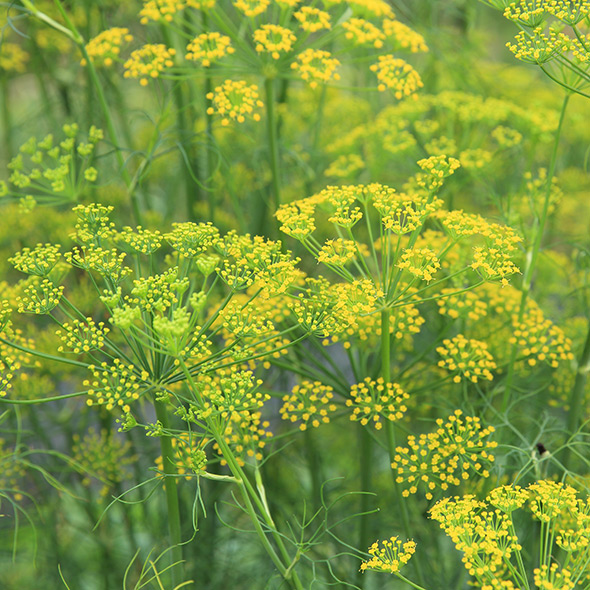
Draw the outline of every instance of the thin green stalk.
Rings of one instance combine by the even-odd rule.
[[[180,163],[185,189],[185,205],[187,218],[194,221],[194,212],[195,206],[198,200],[198,194],[189,167],[196,169],[193,165],[196,160],[193,156],[191,146],[185,148],[185,133],[191,128],[194,121],[194,117],[190,104],[187,105],[184,94],[183,89],[179,83],[174,83],[172,89],[174,100],[176,107],[176,117],[178,141],[186,153],[188,158],[186,163],[181,153]],[[167,27],[163,25],[160,29],[165,43],[168,47],[172,47],[173,43],[168,31]]]
[[[272,179],[272,184],[271,188],[272,194],[271,202],[273,202],[276,211],[281,203],[281,197],[280,156],[279,154],[277,120],[275,106],[275,91],[273,78],[267,78],[265,81],[267,128],[267,136],[269,152],[269,161],[271,169]],[[271,216],[268,205],[263,217],[265,226],[270,223]],[[269,228],[263,227],[264,233],[267,234]]]
[[[582,407],[588,374],[590,370],[590,320],[583,350],[578,363],[574,385],[571,393],[567,423],[567,431],[571,436],[576,432],[579,426],[582,413]],[[566,446],[562,462],[567,468],[571,455],[571,446]]]
[[[535,232],[532,246],[527,253],[522,282],[522,293],[518,318],[520,323],[523,318],[531,287],[533,275],[540,250],[545,227],[549,211],[552,182],[555,172],[559,143],[566,111],[571,93],[566,93],[562,104],[559,121],[555,136],[547,178],[547,182],[543,207],[540,217],[535,220]],[[501,407],[501,412],[506,413],[511,394],[517,350],[516,342],[512,347]]]
[[[360,451],[359,455],[361,486],[361,492],[367,492],[360,495],[360,519],[359,542],[358,546],[363,549],[369,546],[370,542],[370,525],[369,518],[370,504],[370,493],[372,490],[372,457],[373,441],[368,431],[367,427],[359,425],[360,429],[359,435],[360,439]],[[358,570],[356,583],[362,588],[363,584],[362,572]]]
[[[182,561],[182,543],[179,503],[175,467],[174,451],[172,447],[172,438],[165,434],[159,437],[163,463],[163,469],[165,476],[165,489],[169,530],[171,549],[171,563],[176,563],[181,562],[176,566],[171,568],[172,587],[176,587],[179,582],[184,578],[183,573],[184,569]],[[165,402],[157,401],[154,402],[157,418],[165,431],[169,429],[169,419],[167,407]]]
[[[213,419],[209,416],[206,420],[207,427],[215,439],[225,460],[240,489],[245,506],[244,507],[254,526],[259,539],[273,562],[285,580],[296,590],[303,590],[302,584],[293,568],[295,562],[289,555],[264,500],[254,488],[225,440],[224,436],[218,429]],[[199,402],[200,396],[189,369],[183,361],[179,359],[181,369],[186,377],[188,385]],[[273,538],[281,556],[279,556],[271,544],[266,533],[263,529],[256,508]],[[263,484],[260,479],[257,483],[259,487]]]
[[[381,312],[381,376],[386,384],[391,381],[390,357],[391,353],[391,339],[389,330],[390,326],[390,311],[387,309]],[[410,521],[407,506],[400,486],[393,475],[394,489],[397,501],[397,507],[401,515],[403,528],[405,536],[410,540],[411,534]],[[388,450],[390,461],[393,462],[395,454],[396,445],[394,424],[388,420],[386,426]],[[420,584],[424,584],[423,572],[418,559],[414,559],[413,564],[415,572]]]
[[[4,149],[6,156],[6,162],[10,161],[14,154],[13,138],[11,116],[9,88],[7,76],[3,76],[0,82],[0,99],[2,103],[1,116],[2,126],[4,130],[3,137]]]

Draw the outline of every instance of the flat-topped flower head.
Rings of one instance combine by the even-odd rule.
[[[270,4],[270,0],[234,0],[233,5],[247,17],[255,17],[265,12]]]
[[[523,506],[529,498],[530,494],[519,486],[517,485],[506,485],[493,489],[488,495],[487,499],[490,504],[502,511],[509,514]]]
[[[194,38],[186,47],[187,51],[185,55],[187,60],[196,61],[200,62],[200,66],[209,67],[215,62],[227,55],[234,53],[235,51],[231,44],[231,40],[227,35],[222,35],[218,32],[203,33]]]
[[[415,96],[416,91],[423,87],[423,83],[418,73],[412,66],[403,60],[392,55],[379,56],[379,62],[370,66],[370,69],[376,74],[378,81],[378,90],[383,92],[388,89],[392,90],[395,97],[399,100],[406,97]]]
[[[549,2],[534,0],[517,0],[509,3],[504,10],[505,17],[527,27],[536,27],[542,24],[546,16],[546,6]]]
[[[132,228],[127,226],[115,236],[118,244],[128,248],[131,252],[148,256],[152,254],[160,248],[162,244],[162,240],[163,236],[159,230],[149,230],[139,226]]]
[[[109,216],[115,207],[93,203],[89,205],[78,205],[72,209],[77,215],[77,221],[75,227],[75,234],[71,236],[77,243],[82,244],[100,241],[112,237],[115,232],[115,227],[114,223],[110,221]]]
[[[283,404],[280,409],[280,413],[283,420],[287,420],[293,423],[299,422],[299,429],[305,431],[310,426],[316,428],[330,421],[330,414],[336,411],[337,407],[333,402],[334,393],[332,388],[317,381],[314,382],[306,380],[292,388],[291,394],[283,396]]]
[[[341,238],[327,240],[320,250],[317,257],[318,262],[321,262],[328,265],[339,266],[344,266],[356,256],[358,251],[356,242],[349,240],[345,240]]]
[[[590,15],[590,5],[585,1],[557,0],[546,0],[544,3],[544,7],[545,11],[564,23],[570,26],[575,26],[581,22]]]
[[[378,18],[385,17],[394,18],[394,13],[389,3],[384,0],[324,0],[324,5],[329,6],[335,4],[343,4],[348,5],[355,15],[371,18]]]
[[[410,396],[396,383],[385,383],[382,378],[375,380],[368,377],[363,382],[353,385],[350,392],[351,398],[346,401],[346,405],[353,409],[350,419],[352,421],[359,421],[363,426],[371,424],[379,431],[383,426],[382,420],[393,421],[400,420],[408,408],[404,403]]]
[[[9,259],[9,262],[18,270],[24,273],[41,277],[46,277],[52,270],[61,258],[60,245],[48,244],[37,244],[33,250],[29,248],[24,248]]]
[[[105,338],[109,332],[109,328],[105,326],[104,322],[99,322],[97,325],[92,318],[89,317],[84,320],[73,319],[71,323],[67,322],[62,325],[62,329],[57,330],[56,334],[64,344],[58,348],[58,352],[64,352],[66,348],[71,352],[75,354],[82,354],[97,350],[103,347]]]
[[[17,298],[18,310],[19,313],[32,313],[38,315],[42,315],[49,314],[60,302],[65,287],[60,285],[56,286],[50,279],[33,276],[28,284],[25,288],[21,297]]]
[[[405,249],[396,265],[399,269],[404,270],[419,279],[429,282],[434,278],[434,274],[441,268],[440,262],[436,254],[430,248],[412,248],[410,249]]]
[[[369,570],[395,574],[407,563],[415,552],[416,544],[413,540],[402,542],[398,537],[394,536],[389,539],[373,543],[368,551],[372,557],[368,560],[363,562],[359,568],[363,572]]]
[[[232,120],[242,124],[247,119],[251,119],[257,122],[261,120],[260,114],[256,111],[264,106],[263,102],[259,100],[258,87],[255,85],[248,85],[246,81],[240,80],[236,81],[232,80],[226,80],[222,85],[215,88],[215,91],[207,94],[207,99],[212,101],[212,105],[207,110],[208,115],[219,114],[222,118],[221,122],[223,126],[228,126]]]
[[[400,21],[392,19],[384,19],[382,25],[383,31],[388,41],[393,44],[395,50],[408,50],[412,53],[427,52],[428,48],[422,35],[421,35]]]
[[[443,358],[437,363],[440,367],[446,369],[452,373],[454,382],[459,383],[464,379],[471,382],[476,383],[480,380],[492,380],[493,376],[492,372],[497,368],[492,356],[488,351],[486,343],[473,339],[467,339],[461,333],[451,339],[445,339],[442,346],[437,347],[437,353]]]
[[[199,437],[193,434],[185,432],[171,438],[172,456],[168,458],[173,463],[175,473],[189,478],[195,474],[199,475],[206,471],[207,463],[207,457],[205,447],[209,441],[205,438]],[[156,459],[156,465],[160,472],[164,473],[164,464],[163,459],[161,456]]]
[[[445,491],[452,485],[456,486],[470,477],[474,473],[484,478],[490,477],[488,468],[495,458],[489,451],[497,446],[496,442],[487,440],[494,431],[494,427],[483,428],[478,417],[464,416],[462,411],[457,410],[445,420],[440,419],[436,421],[438,428],[434,431],[427,434],[422,434],[417,438],[413,435],[408,437],[406,447],[396,447],[391,466],[396,475],[396,482],[404,487],[402,495],[406,497],[417,492],[420,488],[428,500],[433,499],[433,492],[437,489]]]
[[[308,33],[314,33],[320,30],[326,29],[327,30],[331,29],[331,18],[329,13],[317,8],[308,6],[304,6],[292,15],[299,21],[299,23],[301,28]]]
[[[86,44],[86,51],[90,59],[95,65],[108,67],[120,59],[119,57],[122,47],[133,40],[133,35],[130,34],[129,29],[120,27],[113,27],[100,33]],[[86,60],[82,59],[81,64],[86,66]]]
[[[536,27],[530,34],[520,31],[515,37],[515,43],[508,42],[506,45],[516,58],[527,63],[539,64],[543,64],[553,59],[566,51],[570,43],[569,39],[562,33],[558,33],[551,28],[547,35],[541,27]]]
[[[256,52],[270,54],[274,60],[278,60],[282,55],[291,51],[297,39],[295,35],[291,30],[281,26],[273,24],[264,24],[258,29],[254,31],[253,36]]]
[[[547,318],[546,319],[540,307],[532,306],[524,315],[521,322],[516,316],[512,323],[512,332],[509,338],[509,343],[517,346],[520,354],[529,366],[534,366],[538,363],[546,363],[553,368],[557,368],[561,363],[573,360],[572,343],[562,330]]]
[[[110,488],[130,476],[130,467],[138,458],[131,455],[132,443],[118,439],[114,432],[103,429],[98,433],[92,427],[83,437],[77,433],[73,434],[72,455],[78,466],[83,469],[86,474],[82,481],[83,485],[90,486],[92,482],[91,473],[101,479],[102,486],[99,492],[99,496],[104,498],[108,493]]]
[[[174,65],[174,57],[176,53],[175,49],[166,47],[164,44],[146,44],[141,48],[132,52],[130,58],[125,62],[124,67],[125,68],[124,77],[138,79],[142,86],[147,86],[149,79],[155,79],[163,72]]]
[[[142,8],[139,13],[141,25],[145,25],[152,21],[156,22],[161,21],[170,22],[174,19],[174,15],[178,12],[184,9],[186,4],[184,0],[146,0]]]
[[[475,322],[487,315],[489,306],[486,300],[482,298],[477,291],[464,291],[460,293],[456,293],[457,290],[453,288],[446,288],[441,290],[441,297],[437,300],[438,312],[453,319],[468,319]]]
[[[164,235],[170,246],[185,258],[193,258],[207,252],[211,248],[215,247],[220,242],[219,230],[210,222],[203,222],[199,223],[189,222],[181,222],[177,223],[173,223],[173,230]]]
[[[291,68],[297,72],[302,79],[309,83],[310,88],[316,88],[319,83],[326,83],[332,80],[338,81],[340,77],[336,70],[340,65],[340,61],[332,56],[328,51],[317,49],[307,48],[298,54],[297,59],[291,64]]]
[[[130,364],[126,364],[123,360],[115,358],[112,364],[104,362],[98,367],[91,364],[88,368],[94,378],[84,381],[84,386],[88,387],[88,397],[86,402],[88,406],[98,405],[103,406],[108,410],[118,409],[125,413],[129,413],[133,402],[139,398],[144,386],[143,382],[147,380],[149,376],[146,371],[142,371]]]
[[[345,38],[353,42],[355,45],[364,46],[368,45],[378,49],[382,48],[384,44],[385,34],[377,27],[368,21],[358,18],[353,17],[343,22],[342,27],[345,31]]]
[[[24,73],[26,70],[29,59],[29,54],[25,51],[17,44],[3,41],[0,45],[0,70],[5,72]]]

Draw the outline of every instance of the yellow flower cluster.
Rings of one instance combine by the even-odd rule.
[[[82,437],[77,433],[73,434],[72,455],[79,467],[83,469],[86,474],[81,482],[87,487],[91,485],[92,479],[90,472],[104,484],[98,494],[104,498],[108,493],[109,489],[115,484],[121,482],[130,475],[129,468],[138,458],[129,454],[132,448],[132,442],[117,439],[114,432],[103,429],[98,433],[92,428]]]
[[[395,265],[402,270],[406,270],[414,276],[427,282],[431,281],[434,275],[441,267],[439,259],[433,251],[428,248],[414,248],[410,249],[404,249],[399,261]]]
[[[226,444],[228,444],[235,455],[238,462],[243,467],[248,457],[259,461],[263,459],[262,449],[266,446],[267,440],[273,437],[273,433],[268,430],[270,423],[267,421],[262,421],[260,412],[253,412],[244,410],[239,412],[233,412],[227,424],[223,433]],[[222,457],[220,461],[221,465],[226,465],[227,463],[216,442],[213,446],[219,453]]]
[[[0,70],[7,72],[24,73],[26,70],[26,65],[29,59],[29,54],[22,49],[19,45],[8,42],[2,42],[0,45]]]
[[[334,57],[327,51],[317,49],[307,48],[298,54],[296,61],[292,62],[291,68],[299,73],[302,79],[309,83],[310,88],[316,88],[319,83],[326,83],[332,79],[337,81],[341,78],[335,70],[340,66],[340,61]]]
[[[108,67],[112,65],[119,57],[120,52],[123,45],[132,41],[133,37],[127,28],[114,27],[100,33],[86,44],[86,51],[91,61],[96,65]],[[81,65],[86,65],[86,59],[81,59]]]
[[[173,230],[169,232],[164,236],[172,248],[185,258],[193,258],[205,252],[210,248],[216,246],[219,242],[219,230],[210,222],[203,222],[199,223],[189,222],[176,222],[172,224]]]
[[[18,270],[24,273],[41,277],[46,277],[56,265],[61,257],[59,250],[61,245],[45,244],[37,244],[33,250],[29,248],[24,248],[9,259],[9,262]]]
[[[353,408],[350,421],[359,421],[364,427],[371,422],[377,431],[383,428],[382,418],[392,422],[401,419],[407,410],[405,402],[410,396],[396,383],[385,383],[381,377],[376,380],[367,377],[363,382],[352,385],[350,393],[351,397],[346,402],[347,406]]]
[[[207,99],[212,101],[212,106],[208,107],[207,112],[209,115],[218,114],[222,117],[221,125],[226,126],[232,121],[243,123],[247,117],[260,122],[260,114],[255,111],[264,106],[263,102],[259,100],[258,89],[257,85],[248,85],[246,81],[226,80],[222,85],[215,88],[215,91],[207,94]]]
[[[140,85],[147,86],[149,78],[156,79],[165,70],[173,66],[176,50],[172,48],[168,48],[163,44],[147,44],[139,49],[132,52],[129,59],[125,62],[124,66],[125,70],[124,75],[125,78],[139,78]]]
[[[524,31],[520,31],[515,38],[515,43],[508,42],[506,45],[510,51],[514,54],[517,59],[530,63],[541,64],[548,62],[568,48],[569,41],[565,35],[550,29],[548,35],[543,31],[542,27],[536,27],[530,34]]]
[[[353,17],[343,22],[341,27],[346,31],[345,35],[346,39],[353,41],[355,45],[371,45],[378,49],[383,47],[385,35],[380,29],[368,21],[360,18],[355,18]]]
[[[514,590],[523,587],[524,562],[525,554],[517,536],[512,518],[513,512],[524,507],[529,510],[536,519],[540,520],[539,535],[543,548],[540,565],[533,570],[534,586],[544,590],[572,590],[579,585],[575,581],[587,577],[590,519],[587,500],[578,500],[576,490],[563,483],[540,479],[524,489],[518,486],[502,486],[493,490],[487,497],[487,502],[479,501],[472,495],[441,499],[430,511],[431,516],[452,540],[458,550],[464,553],[463,562],[470,575],[474,577],[476,585],[481,588]],[[564,560],[562,565],[557,561],[560,557]],[[525,586],[529,587],[528,581],[524,580]],[[496,509],[491,510],[488,503]]]
[[[255,17],[265,12],[270,3],[270,0],[234,0],[233,5],[239,10],[247,17]]]
[[[521,353],[525,358],[528,365],[533,366],[540,362],[545,362],[554,368],[558,367],[560,362],[573,360],[572,344],[560,328],[544,317],[543,312],[536,306],[532,306],[525,315],[521,323],[516,316],[512,319],[512,333],[509,339],[510,344],[517,344]]]
[[[0,439],[0,465],[2,465],[0,472],[0,487],[3,491],[3,498],[7,499],[7,492],[11,493],[14,500],[19,501],[23,499],[23,495],[20,491],[20,480],[25,477],[26,473],[24,466],[24,461],[20,460],[19,456],[15,449],[11,451],[6,448],[4,439]]]
[[[63,294],[64,286],[55,286],[53,282],[46,278],[41,280],[37,277],[33,277],[24,290],[22,297],[17,297],[18,313],[31,313],[39,315],[48,314],[58,305]]]
[[[394,18],[394,13],[389,3],[384,0],[346,0],[346,4],[351,8],[354,14],[364,15],[370,17],[385,17]],[[343,0],[324,0],[325,5],[344,3]]]
[[[354,154],[345,154],[341,155],[334,161],[330,165],[325,171],[325,175],[329,177],[345,179],[355,176],[362,170],[367,167],[365,162],[361,156],[353,153]]]
[[[126,246],[135,253],[149,256],[159,249],[162,244],[162,233],[158,230],[149,230],[139,226],[134,229],[126,225],[116,236],[117,242]]]
[[[323,247],[320,250],[317,257],[318,262],[321,262],[328,265],[339,266],[343,266],[355,257],[357,253],[357,247],[356,242],[349,240],[345,240],[341,238],[327,240]]]
[[[372,557],[368,560],[363,562],[359,568],[363,572],[369,570],[394,574],[398,572],[400,568],[407,564],[410,559],[415,552],[416,544],[414,541],[410,540],[403,543],[398,537],[393,536],[389,539],[378,542],[372,544],[368,551]]]
[[[187,60],[199,61],[203,67],[208,67],[214,62],[227,55],[234,53],[235,49],[231,45],[231,40],[227,35],[222,35],[218,32],[201,33],[187,45],[187,52],[185,56]]]
[[[414,96],[416,91],[423,87],[423,83],[419,75],[413,67],[403,60],[392,55],[379,56],[379,62],[370,66],[370,69],[376,74],[378,81],[378,90],[383,92],[387,89],[391,89],[395,97],[399,100],[405,97]]]
[[[545,0],[538,2],[538,0],[519,0],[508,3],[504,11],[504,16],[525,26],[530,27],[535,27],[540,25],[543,21],[546,13]]]
[[[139,13],[141,24],[146,25],[150,21],[158,21],[163,20],[170,23],[173,19],[175,14],[185,8],[185,2],[182,0],[146,0],[142,8]]]
[[[111,237],[114,233],[115,224],[109,220],[109,214],[113,211],[113,207],[94,203],[89,205],[77,205],[71,210],[77,214],[77,221],[75,225],[75,233],[70,237],[79,244],[94,243]]]
[[[98,405],[103,406],[109,411],[117,408],[128,414],[131,409],[130,404],[139,398],[143,386],[142,381],[149,379],[149,374],[145,371],[140,371],[130,364],[126,365],[122,360],[115,358],[112,364],[104,362],[98,367],[90,364],[88,368],[93,376],[94,380],[84,380],[83,385],[88,388],[88,398],[86,402],[88,406]]]
[[[313,33],[323,29],[331,29],[330,15],[326,12],[317,8],[308,6],[304,6],[292,15],[298,20],[302,29],[309,33]]]
[[[293,422],[300,422],[299,429],[305,431],[310,425],[315,428],[330,421],[329,414],[336,411],[336,406],[332,401],[334,396],[332,388],[317,381],[313,382],[306,380],[292,388],[292,393],[282,397],[283,403],[280,409],[281,418]]]
[[[379,213],[384,228],[401,236],[418,229],[427,217],[442,205],[442,201],[436,198],[428,199],[418,194],[396,193],[394,189],[385,186],[381,187],[374,186],[373,192],[373,205]]]
[[[61,330],[57,330],[56,334],[65,345],[68,348],[75,354],[80,354],[85,353],[102,348],[104,344],[104,339],[110,330],[101,321],[97,325],[92,318],[88,317],[83,321],[75,319],[70,323],[64,323]],[[64,346],[60,346],[57,352],[64,352]]]
[[[118,285],[129,275],[133,272],[132,269],[123,265],[126,254],[119,252],[116,248],[108,249],[104,249],[91,243],[89,246],[75,247],[69,252],[65,253],[64,258],[71,265],[87,271],[93,271],[110,280],[113,285]]]
[[[422,434],[417,438],[412,435],[407,438],[407,447],[397,447],[391,466],[396,474],[396,482],[405,487],[402,493],[405,497],[417,493],[420,487],[426,488],[425,497],[429,500],[433,498],[433,491],[438,488],[445,491],[452,485],[458,486],[462,480],[468,480],[470,471],[474,471],[481,477],[486,478],[490,476],[487,468],[494,460],[494,456],[488,452],[497,446],[497,442],[486,440],[494,431],[493,427],[482,428],[479,417],[464,416],[459,409],[444,422],[441,418],[437,420],[438,429],[428,434]]]
[[[412,53],[425,52],[429,50],[422,35],[416,32],[400,21],[392,19],[384,19],[383,24],[383,31],[388,40],[394,41],[396,49],[408,50]]]
[[[204,448],[208,441],[206,438],[199,438],[193,434],[185,432],[171,438],[171,443],[173,456],[172,459],[177,474],[186,476],[188,479],[193,474],[200,474],[206,471],[207,459]],[[156,459],[156,465],[160,473],[164,472],[163,458],[161,456]]]
[[[574,26],[582,21],[590,15],[590,6],[586,1],[578,2],[572,2],[568,0],[544,0],[544,9],[550,14],[567,25]]]
[[[446,288],[441,291],[441,297],[437,300],[438,310],[441,315],[445,315],[453,319],[463,318],[473,321],[477,321],[487,315],[488,307],[487,303],[474,291],[465,291],[455,294],[456,289]]]
[[[297,39],[293,32],[289,29],[275,24],[266,24],[254,31],[253,37],[257,53],[269,53],[273,59],[278,60],[282,54],[288,53],[292,50],[293,46]]]
[[[455,383],[461,383],[462,377],[476,384],[480,379],[493,380],[492,372],[497,368],[492,356],[488,351],[487,343],[476,340],[466,338],[461,334],[459,334],[451,339],[443,339],[443,345],[436,349],[438,353],[442,358],[438,363],[439,367],[446,369],[454,374],[453,379]]]

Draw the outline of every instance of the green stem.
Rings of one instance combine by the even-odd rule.
[[[390,358],[391,354],[390,319],[390,311],[386,308],[381,314],[381,376],[385,383],[389,383],[391,379]],[[396,480],[395,474],[392,472],[394,483],[394,490],[397,501],[397,506],[401,515],[404,534],[408,540],[411,538],[411,531],[409,515],[407,505],[400,486]],[[394,424],[388,420],[386,425],[388,450],[390,462],[394,461],[396,445],[395,432]],[[420,560],[414,559],[413,564],[416,575],[420,583],[424,584],[423,572],[418,562]]]
[[[3,76],[0,82],[0,99],[2,103],[1,115],[2,119],[2,126],[4,130],[3,138],[3,148],[6,154],[6,162],[10,161],[14,154],[13,138],[11,117],[9,87],[7,76]]]
[[[522,292],[518,320],[522,321],[526,307],[531,287],[532,279],[541,246],[544,231],[549,211],[552,182],[555,172],[559,143],[568,102],[570,97],[570,93],[566,93],[562,104],[559,121],[555,136],[548,173],[543,208],[540,217],[535,219],[535,232],[532,246],[527,253],[522,282]],[[501,407],[501,412],[505,414],[509,403],[514,375],[514,370],[517,352],[517,342],[512,347]]]
[[[588,374],[590,370],[590,321],[584,346],[581,356],[578,363],[574,385],[571,394],[567,423],[567,432],[571,435],[575,434],[579,426],[582,414],[583,403]],[[563,465],[568,466],[571,454],[571,446],[566,446],[562,461]]]
[[[226,441],[224,435],[218,428],[213,419],[210,415],[206,420],[207,428],[212,434],[232,474],[236,479],[244,501],[244,507],[254,525],[257,535],[268,554],[280,573],[294,590],[304,590],[297,574],[291,566],[293,562],[288,553],[280,535],[265,503],[264,495],[259,495],[252,485]],[[188,368],[181,358],[179,359],[180,367],[184,374],[188,384],[198,403],[202,402],[201,397]],[[273,538],[281,556],[279,556],[271,544],[261,525],[258,513],[259,513]],[[259,478],[257,485],[262,487],[262,482]]]
[[[187,154],[187,161],[185,162],[181,154],[180,161],[180,165],[182,169],[185,188],[185,206],[187,218],[192,221],[194,218],[194,213],[195,205],[198,200],[190,169],[196,170],[190,147],[185,147],[185,135],[192,127],[194,119],[188,110],[190,106],[186,104],[183,89],[177,81],[173,84],[172,91],[176,108],[177,137],[180,144]],[[165,43],[169,47],[173,47],[173,41],[167,29],[164,25],[160,29]]]
[[[170,568],[173,588],[181,581],[183,569],[182,557],[180,513],[178,495],[175,466],[174,452],[172,446],[172,438],[168,435],[164,434],[159,437],[163,463],[163,470],[166,477],[164,486],[166,497],[170,541],[171,545],[171,563],[176,563],[179,565]],[[165,403],[160,401],[154,401],[157,418],[166,432],[169,428],[169,419],[167,407]]]
[[[269,149],[270,153],[269,156],[272,178],[272,200],[276,212],[281,203],[280,155],[279,154],[277,120],[275,106],[275,96],[274,79],[268,77],[265,82],[267,125],[267,136]],[[268,206],[263,217],[265,225],[270,223],[271,216]]]
[[[360,514],[359,547],[363,549],[369,546],[370,537],[369,518],[369,513],[370,508],[369,504],[372,485],[372,439],[366,427],[360,425],[360,430],[359,434],[360,440],[360,451],[359,455],[361,484],[361,492],[368,492],[361,494],[360,501]],[[359,570],[356,583],[362,588],[363,584],[362,572]]]

